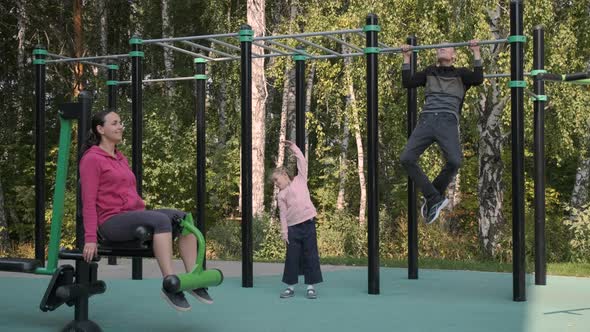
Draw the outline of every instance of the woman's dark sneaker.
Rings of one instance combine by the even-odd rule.
[[[193,295],[196,299],[205,304],[213,304],[213,300],[210,296],[205,288],[200,288],[189,291],[188,290],[189,294]]]
[[[175,309],[179,311],[183,311],[183,312],[191,310],[191,307],[184,295],[183,292],[174,293],[170,292],[165,291],[167,290],[162,289],[162,296],[165,301],[171,306]]]

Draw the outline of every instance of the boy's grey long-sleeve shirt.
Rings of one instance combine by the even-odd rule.
[[[483,69],[481,60],[475,60],[473,71],[465,67],[443,66],[432,65],[427,67],[422,71],[417,72],[413,75],[410,74],[410,64],[403,64],[402,69],[402,83],[405,88],[412,88],[421,86],[425,86],[425,101],[422,112],[425,113],[442,112],[453,113],[458,121],[465,95],[469,87],[483,84]]]

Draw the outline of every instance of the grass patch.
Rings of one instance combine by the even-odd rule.
[[[548,274],[551,275],[569,276],[580,277],[590,277],[590,263],[550,263],[547,268]]]

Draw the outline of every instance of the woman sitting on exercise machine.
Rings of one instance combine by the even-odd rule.
[[[115,147],[121,142],[124,127],[118,114],[113,111],[100,111],[93,116],[90,130],[84,147],[79,167],[81,186],[85,235],[85,243],[83,251],[84,258],[88,263],[98,253],[97,242],[97,231],[104,239],[114,242],[133,241],[136,228],[142,225],[153,230],[153,252],[164,278],[173,274],[172,263],[172,242],[174,237],[179,237],[179,249],[186,271],[191,271],[196,262],[197,250],[197,239],[193,234],[181,235],[173,228],[172,221],[177,218],[183,219],[186,215],[183,211],[169,209],[145,210],[145,203],[136,191],[136,179],[129,166],[128,159]],[[182,291],[173,293],[162,287],[162,296],[172,307],[180,311],[187,311],[191,308]],[[204,287],[187,291],[203,303],[211,304],[213,301]]]

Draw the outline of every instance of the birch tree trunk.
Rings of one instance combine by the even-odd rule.
[[[83,7],[82,9],[83,4],[82,0],[74,0],[73,5],[74,35],[74,49],[75,57],[82,57],[84,52],[83,41],[82,13]],[[76,98],[84,88],[82,80],[83,72],[83,64],[77,61],[74,65],[74,81],[73,94]]]
[[[264,58],[252,59],[252,154],[252,212],[254,216],[261,215],[264,211],[264,182],[265,166],[264,162],[265,150],[265,122],[266,96],[267,96],[265,75],[264,70]],[[266,31],[265,10],[265,0],[247,0],[247,21],[254,31],[254,37],[264,36]],[[264,50],[260,47],[252,45],[252,53],[264,54]]]
[[[452,212],[461,200],[460,186],[461,182],[460,172],[458,172],[454,179],[449,185],[447,192],[447,196],[449,200],[448,209],[451,213],[447,214],[445,217],[445,221],[442,225],[444,230],[448,232],[452,232],[460,221],[456,214]]]
[[[226,143],[227,139],[226,134],[227,136],[227,117],[226,112],[227,104],[227,80],[223,77],[219,77],[220,81],[220,86],[219,91],[217,96],[219,108],[218,114],[219,122],[219,145],[223,147]]]
[[[312,62],[306,83],[306,93],[305,112],[311,112],[311,106],[313,89],[315,74],[315,62]],[[308,132],[306,129],[305,134],[305,157],[309,162],[309,149]],[[308,128],[306,120],[305,122],[306,128]]]
[[[279,135],[279,141],[276,165],[276,169],[284,165],[285,153],[284,145],[282,142],[287,138],[288,116],[290,108],[293,112],[295,105],[295,99],[294,86],[292,83],[294,80],[295,72],[294,67],[287,66],[285,69],[285,75],[283,87],[282,102]],[[271,216],[275,216],[277,209],[277,202],[276,198],[279,191],[278,187],[274,186],[271,207]]]
[[[24,0],[17,0],[17,39],[18,43],[17,50],[17,81],[18,79],[17,87],[19,96],[25,96],[25,87],[23,74],[26,73],[25,66],[25,43],[27,15],[24,3]],[[17,132],[21,132],[23,130],[25,122],[23,100],[17,102],[16,119],[16,124],[15,128]],[[17,142],[21,135],[15,135]]]
[[[348,117],[347,112],[344,113],[343,128],[343,134],[341,146],[341,151],[339,161],[339,187],[336,208],[339,212],[340,211],[344,210],[346,206],[345,197],[346,171],[348,162],[347,157],[347,153],[349,142],[350,129],[348,123]]]
[[[586,157],[582,157],[578,166],[576,174],[574,186],[571,197],[570,204],[573,208],[579,209],[588,202],[588,192],[590,181],[590,158]]]
[[[348,163],[347,155],[349,143],[349,139],[350,131],[349,122],[348,111],[344,111],[343,127],[343,132],[340,157],[339,158],[339,187],[336,205],[336,209],[340,211],[344,210],[346,206],[345,195],[346,174]],[[348,50],[343,46],[343,53]]]
[[[450,184],[447,190],[449,201],[448,209],[451,211],[459,204],[461,200],[460,183],[460,172],[459,172]]]
[[[502,82],[492,78],[484,87],[480,97],[478,108],[479,118],[477,128],[480,136],[478,153],[479,175],[478,183],[479,205],[479,235],[484,253],[489,256],[495,256],[501,229],[505,222],[502,211],[504,194],[503,181],[504,164],[501,158],[503,134],[502,134],[501,117],[508,99],[508,96],[501,97]],[[500,13],[499,5],[495,10],[488,10],[490,29],[494,38],[501,38],[501,33],[499,25]],[[505,50],[505,45],[496,45],[493,49],[490,63],[487,67],[489,72],[496,72],[499,54]]]
[[[346,98],[346,109],[351,115],[351,121],[352,127],[355,137],[357,152],[357,171],[359,179],[360,192],[359,213],[359,223],[365,223],[366,219],[366,181],[364,171],[364,152],[361,132],[360,129],[360,121],[356,104],[356,98],[353,81],[349,70],[345,70],[345,78],[348,91]],[[353,59],[350,57],[345,57],[344,62],[345,68],[351,68]]]
[[[169,11],[169,0],[161,0],[161,8],[162,26],[163,38],[168,38],[174,35],[174,29],[170,22]],[[166,77],[173,77],[173,63],[174,59],[173,50],[169,48],[163,47],[163,54],[165,73]],[[173,82],[166,82],[166,95],[171,98],[174,94],[174,87]]]
[[[98,12],[100,19],[100,44],[101,54],[108,54],[108,12],[106,6],[107,0],[100,0],[97,2],[98,6]]]

